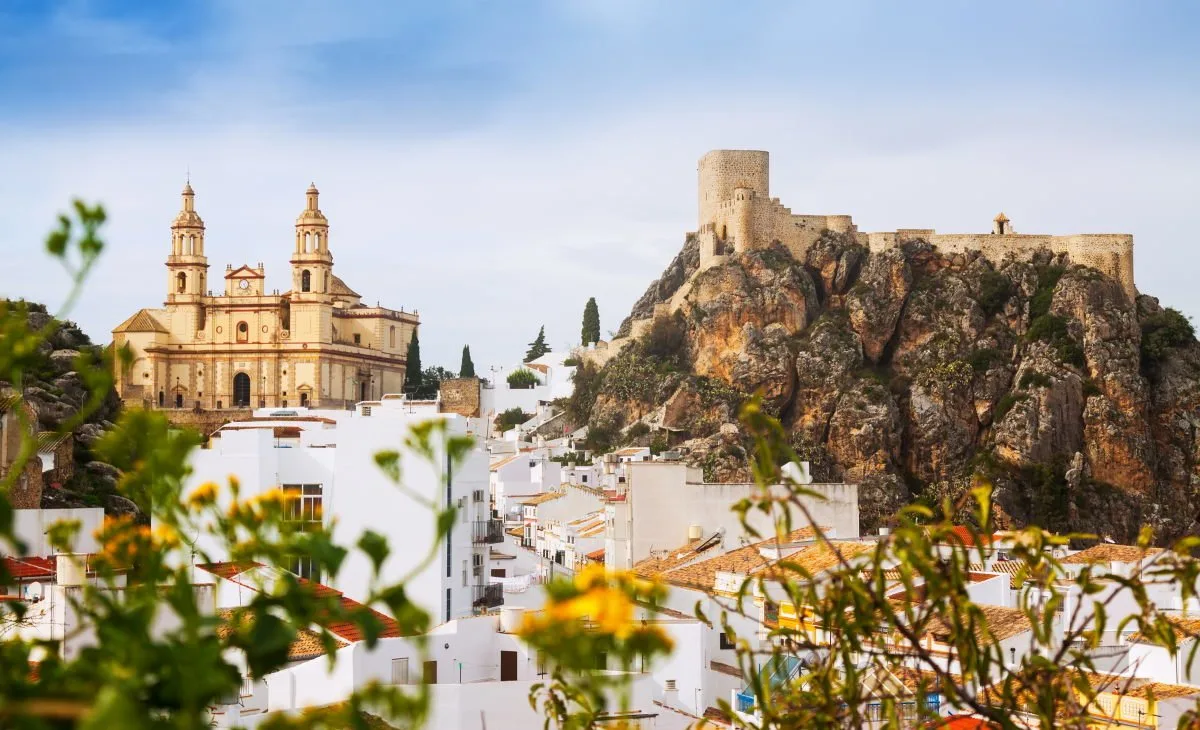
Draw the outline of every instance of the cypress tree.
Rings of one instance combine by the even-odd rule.
[[[536,339],[530,344],[524,360],[527,363],[551,351],[551,348],[545,343],[544,325],[540,328]]]
[[[586,304],[583,315],[581,341],[585,348],[588,344],[600,342],[600,320],[597,303],[595,297],[591,297]]]
[[[422,384],[422,372],[419,343],[417,332],[415,330],[408,345],[407,354],[405,389],[409,394],[414,393],[419,390]]]
[[[475,368],[470,353],[469,346],[464,344],[459,374],[459,378],[471,378],[476,377]]]

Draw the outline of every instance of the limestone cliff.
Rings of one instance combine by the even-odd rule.
[[[995,264],[976,253],[941,254],[923,239],[908,240],[895,249],[871,253],[848,235],[826,232],[799,262],[781,245],[738,254],[694,276],[678,313],[660,319],[598,371],[584,367],[575,411],[585,413],[599,446],[637,440],[677,446],[714,478],[747,479],[743,440],[735,424],[737,403],[755,391],[790,430],[796,450],[812,462],[817,478],[859,482],[864,529],[872,529],[903,504],[959,496],[979,477],[994,483],[1000,523],[1093,531],[1120,541],[1131,539],[1143,522],[1154,525],[1164,539],[1196,529],[1200,498],[1200,349],[1185,318],[1145,295],[1132,302],[1120,282],[1047,251]],[[697,268],[691,241],[636,305],[630,319],[645,319],[674,296]]]
[[[13,303],[0,301],[0,315],[9,316],[25,316],[30,330],[41,330],[49,325],[53,332],[40,346],[35,364],[24,373],[23,392],[25,400],[37,414],[37,430],[42,431],[57,431],[62,423],[76,414],[89,398],[88,385],[75,369],[82,351],[99,357],[99,348],[71,321],[55,322],[43,305],[23,302]],[[104,506],[110,513],[136,512],[134,504],[114,493],[117,471],[111,466],[95,459],[90,450],[91,446],[112,424],[121,403],[112,389],[104,395],[103,403],[71,436],[74,467],[67,470],[73,475],[63,484],[44,484],[42,492],[42,507]],[[12,384],[0,382],[0,388],[10,389]]]

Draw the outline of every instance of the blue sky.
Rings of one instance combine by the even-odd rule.
[[[104,202],[110,210],[110,249],[73,317],[99,342],[128,314],[164,298],[167,231],[188,169],[208,228],[207,250],[215,279],[227,264],[265,262],[269,287],[286,288],[292,226],[310,179],[320,186],[338,273],[369,300],[421,311],[424,360],[456,367],[461,344],[470,343],[480,368],[516,359],[543,322],[552,346],[563,348],[577,339],[583,303],[596,295],[604,329],[615,329],[633,301],[670,259],[695,224],[695,161],[711,147],[753,147],[772,151],[772,192],[799,213],[849,213],[864,231],[926,226],[947,232],[983,231],[1002,208],[1021,232],[1130,232],[1135,234],[1137,286],[1192,315],[1200,313],[1194,228],[1200,193],[1200,52],[1193,36],[1200,13],[1191,2],[795,3],[618,0],[398,3],[215,0],[179,3],[0,0],[0,230],[8,263],[0,272],[0,294],[57,302],[65,279],[39,251],[53,217],[73,195]]]

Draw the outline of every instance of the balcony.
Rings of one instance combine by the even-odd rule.
[[[478,584],[473,587],[473,596],[472,607],[479,611],[484,611],[498,607],[503,604],[503,584],[499,583],[482,585]]]
[[[497,544],[504,541],[504,525],[502,521],[498,519],[491,519],[473,522],[473,544]]]

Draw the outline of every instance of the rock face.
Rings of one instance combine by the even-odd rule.
[[[641,418],[714,477],[745,478],[745,439],[723,425],[735,421],[737,403],[755,392],[783,422],[800,457],[810,460],[816,478],[859,482],[863,530],[874,529],[899,507],[916,499],[956,498],[980,478],[991,481],[1001,523],[1094,532],[1127,541],[1148,521],[1165,540],[1200,528],[1200,351],[1187,321],[1145,296],[1130,302],[1118,282],[1047,251],[994,263],[974,253],[944,255],[917,239],[888,252],[870,253],[850,238],[829,232],[798,262],[782,246],[740,254],[700,273],[681,291],[698,263],[692,240],[636,305],[631,319],[652,317],[656,304],[683,299],[679,313],[654,327],[597,375],[601,379],[592,418],[619,442],[621,430]],[[1143,333],[1169,327],[1168,334],[1144,345]]]
[[[91,396],[88,385],[77,370],[81,355],[94,357],[83,365],[92,368],[99,357],[99,350],[73,322],[58,322],[40,348],[38,365],[25,374],[23,397],[37,414],[39,431],[56,431],[64,421],[77,414]],[[43,487],[42,506],[55,508],[89,506],[104,506],[116,483],[117,475],[114,467],[95,460],[89,448],[111,425],[119,406],[119,400],[111,389],[102,395],[101,405],[73,434],[75,466],[72,477],[65,484]],[[27,308],[25,315],[30,329],[40,329],[54,324],[54,320],[40,304],[20,303]],[[9,387],[8,383],[0,383],[0,387]]]

